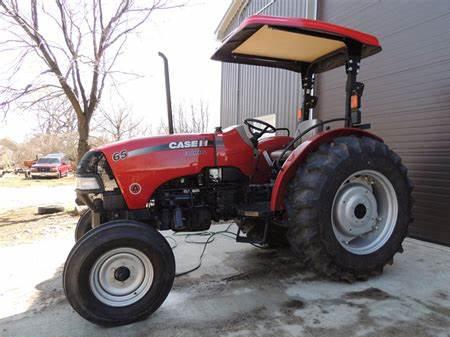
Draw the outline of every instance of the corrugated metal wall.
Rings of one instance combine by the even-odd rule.
[[[379,37],[384,52],[362,62],[360,78],[366,85],[363,101],[363,120],[372,124],[372,131],[384,138],[387,144],[400,154],[409,170],[410,175],[415,185],[415,221],[410,231],[412,236],[450,245],[450,0],[414,1],[358,1],[324,0],[319,2],[319,19],[344,25],[369,32]],[[345,74],[343,67],[319,76],[319,100],[318,113],[320,118],[325,119],[343,115]]]
[[[239,68],[236,64],[226,63],[222,63],[221,76],[221,114],[220,112],[221,126],[226,127],[232,125],[237,124],[238,116],[238,94],[239,96],[238,75]]]
[[[225,127],[230,125],[239,124],[246,118],[276,113],[277,117],[277,126],[289,127],[291,130],[295,130],[297,110],[301,104],[301,80],[299,75],[288,71],[254,66],[231,64],[222,64],[221,119],[221,125]],[[278,0],[262,14],[297,17],[306,17],[311,10],[314,0]],[[227,34],[237,27],[245,18],[257,12],[269,2],[269,0],[253,0],[236,16],[228,29]],[[309,11],[307,1],[310,2]]]

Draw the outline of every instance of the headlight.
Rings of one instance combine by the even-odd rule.
[[[76,179],[76,189],[79,190],[88,190],[88,191],[101,189],[101,187],[98,181],[95,177],[83,177],[77,176]]]
[[[29,171],[33,172],[37,172],[38,171],[37,168],[31,168],[31,170]]]
[[[58,171],[57,168],[54,167],[49,169],[51,170],[49,171],[53,172],[57,172]]]

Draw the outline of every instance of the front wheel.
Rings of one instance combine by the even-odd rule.
[[[412,188],[405,168],[402,164],[400,158],[383,143],[370,138],[350,136],[336,138],[331,143],[322,145],[317,151],[309,155],[306,162],[299,168],[289,188],[286,204],[289,221],[288,237],[292,248],[317,271],[332,278],[350,281],[357,279],[366,279],[370,276],[381,273],[385,264],[392,263],[394,254],[402,251],[402,242],[407,234],[408,226],[412,219]]]
[[[92,211],[89,209],[82,213],[77,223],[75,230],[75,240],[76,242],[80,240],[85,234],[91,230],[92,230]]]
[[[63,285],[66,296],[72,307],[84,318],[99,325],[110,326],[122,325],[144,319],[160,307],[170,291],[175,277],[175,263],[173,253],[165,238],[153,228],[147,225],[132,221],[119,221],[111,222],[92,230],[75,244],[64,266]]]

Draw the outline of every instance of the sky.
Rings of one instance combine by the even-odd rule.
[[[192,0],[188,6],[180,9],[166,10],[154,13],[151,21],[142,26],[137,34],[133,34],[128,40],[126,51],[117,64],[124,67],[128,71],[138,73],[141,77],[133,79],[128,79],[119,86],[119,93],[111,92],[104,95],[102,104],[105,109],[113,105],[122,104],[130,108],[135,119],[144,118],[144,123],[149,124],[152,129],[156,131],[162,120],[166,121],[167,115],[163,65],[162,60],[157,54],[159,50],[163,52],[169,57],[173,106],[175,110],[178,103],[195,104],[202,100],[208,104],[210,115],[210,130],[219,125],[220,111],[220,63],[209,59],[220,43],[216,38],[214,32],[230,3],[230,0]],[[13,110],[9,112],[5,120],[0,120],[0,139],[6,137],[18,142],[23,141],[36,130],[36,119],[31,112]],[[0,73],[5,65],[0,65]]]

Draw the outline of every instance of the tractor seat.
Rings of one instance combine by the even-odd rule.
[[[283,151],[283,149],[279,149],[281,150],[277,150],[270,153],[270,156],[273,161],[278,161]],[[292,150],[291,150],[286,151],[286,152],[281,160],[283,161],[287,159],[292,152]]]
[[[318,119],[310,119],[312,120],[307,120],[300,123],[298,125],[295,132],[294,138],[296,138],[304,133],[304,132],[312,127],[317,125],[317,127],[313,129],[303,136],[295,145],[294,143],[294,147],[298,146],[302,141],[302,140],[306,140],[311,138],[319,133],[323,131],[323,125],[319,125],[322,121]],[[270,153],[270,156],[273,161],[278,161],[284,149],[280,149]],[[285,161],[293,151],[288,150],[280,161]]]

